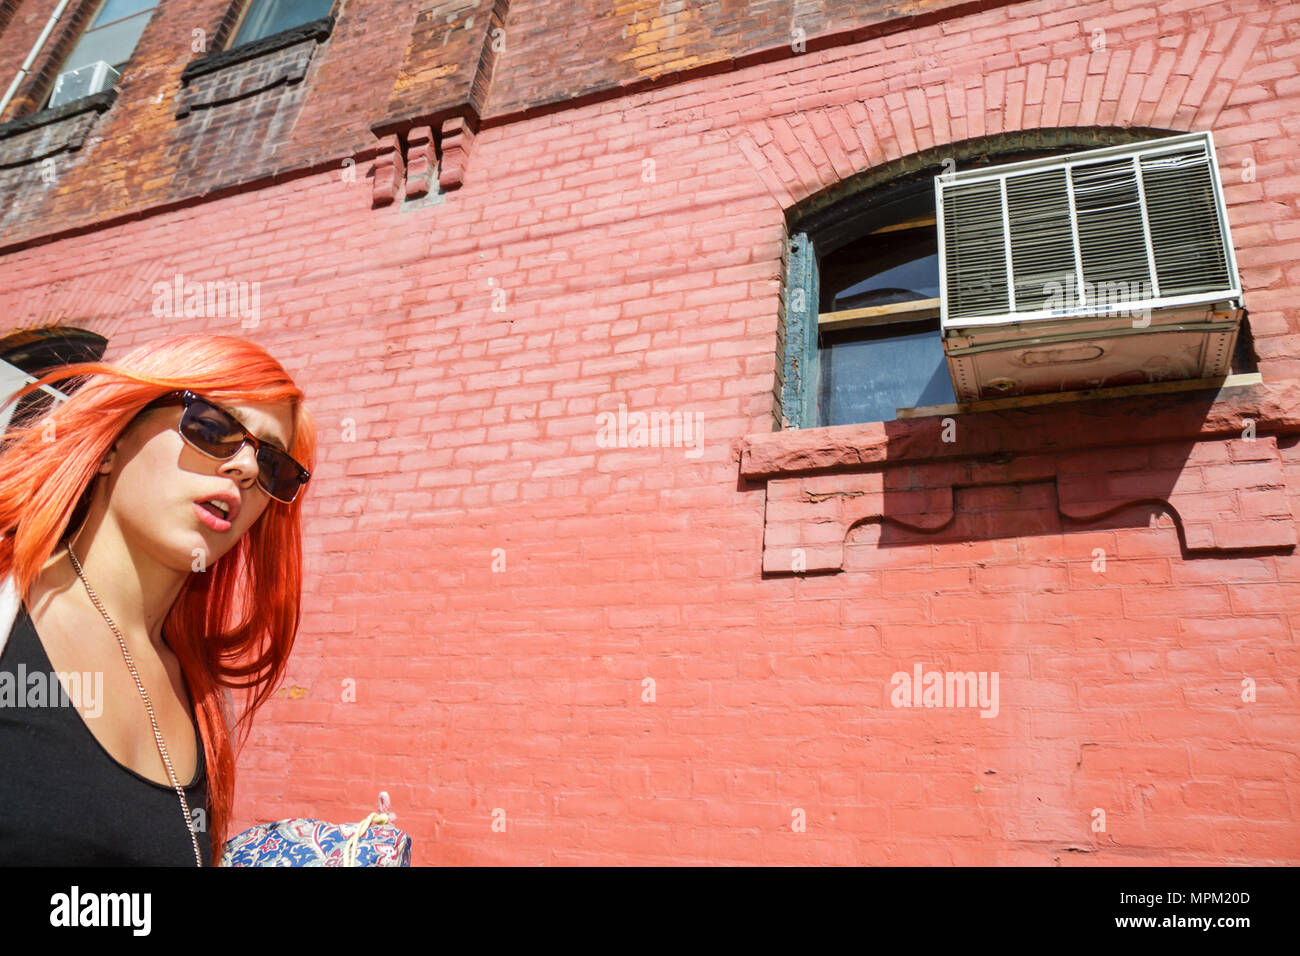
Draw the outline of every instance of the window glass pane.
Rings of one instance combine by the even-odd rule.
[[[156,4],[158,0],[107,0],[90,26],[94,28],[124,18],[133,14],[152,9]]]
[[[824,333],[821,337],[821,392],[819,399],[821,423],[831,425],[894,420],[898,408],[954,403],[955,398],[941,343],[938,319],[880,325]]]
[[[104,60],[111,65],[123,62],[129,59],[151,15],[151,10],[101,28],[86,31],[59,72],[74,70],[99,60]]]
[[[849,244],[824,258],[821,263],[821,311],[834,311],[939,297],[937,238],[935,227],[931,225],[919,228],[891,231],[868,236]]]
[[[280,32],[328,15],[334,0],[251,0],[252,5],[241,26],[231,47],[242,45]]]

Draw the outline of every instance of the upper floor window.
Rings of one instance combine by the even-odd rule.
[[[230,48],[234,48],[327,16],[333,4],[333,0],[250,0],[238,25]]]
[[[942,167],[926,168],[803,217],[792,241],[787,290],[783,414],[791,428],[908,418],[927,406],[960,406],[1003,397],[1152,385],[1165,381],[1214,382],[1231,373],[1243,307],[1211,137],[1198,133],[1080,152],[1001,157],[1017,161],[976,165],[936,178]]]
[[[112,88],[132,54],[157,4],[157,0],[104,0],[59,70],[46,107],[53,107]]]

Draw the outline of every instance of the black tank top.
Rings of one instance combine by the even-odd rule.
[[[0,661],[0,866],[195,866],[193,847],[175,790],[145,778],[116,761],[95,738],[52,674],[53,669],[25,606],[21,605]],[[198,761],[194,780],[185,790],[191,813],[202,807],[205,826],[207,810],[204,750],[196,731]],[[195,832],[205,867],[212,860],[206,827]],[[40,685],[45,689],[45,707],[34,694]]]

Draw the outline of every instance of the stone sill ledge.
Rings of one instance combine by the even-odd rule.
[[[181,75],[181,85],[188,84],[191,80],[296,44],[308,39],[323,40],[330,36],[335,18],[330,15],[235,48],[208,54],[187,64]]]
[[[748,435],[741,442],[740,475],[750,480],[833,469],[847,469],[948,459],[1075,451],[1096,448],[1240,436],[1252,423],[1257,434],[1300,434],[1300,383],[1265,384],[1257,375],[1231,376],[1216,386],[1197,383],[1162,383],[1143,395],[1129,389],[1104,390],[983,402],[968,406],[936,406],[908,411],[909,417],[892,421],[801,429]],[[953,421],[954,440],[943,441],[946,421]]]
[[[762,571],[766,574],[836,573],[845,570],[850,536],[859,525],[880,524],[879,547],[911,547],[933,540],[965,540],[1141,524],[1154,512],[1171,515],[1184,559],[1293,552],[1298,541],[1279,436],[1300,433],[1300,381],[1268,386],[1253,375],[1204,387],[1133,394],[1132,388],[1063,405],[1059,396],[978,404],[999,407],[866,424],[817,428],[747,436],[741,444],[740,475],[765,487]],[[978,502],[997,486],[1009,486],[1003,506],[989,510]]]
[[[13,119],[0,125],[0,140],[71,118],[93,110],[101,113],[110,109],[118,94],[114,87],[95,94],[77,99],[56,107]]]

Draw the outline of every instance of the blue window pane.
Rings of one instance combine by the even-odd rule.
[[[67,72],[100,60],[115,66],[129,59],[152,14],[150,10],[99,28],[88,30],[83,34],[59,72]]]
[[[820,419],[826,425],[894,420],[898,408],[954,403],[955,398],[943,352],[937,319],[875,326],[825,333],[821,337]]]
[[[107,0],[92,23],[91,29],[146,10],[150,10],[157,4],[157,0]]]
[[[242,23],[231,48],[242,45],[329,15],[334,0],[251,0],[252,5]]]

